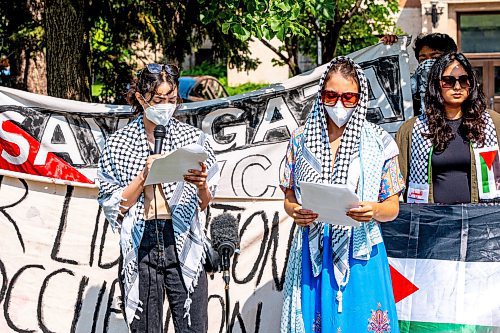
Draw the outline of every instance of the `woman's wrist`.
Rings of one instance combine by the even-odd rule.
[[[200,193],[204,191],[208,191],[209,189],[207,182],[205,181],[202,185],[198,186],[198,190]]]
[[[378,216],[379,218],[380,207],[380,203],[378,202],[372,202],[373,215],[373,219],[377,220]]]
[[[198,191],[198,195],[201,197],[209,197],[211,196],[211,192],[210,192],[208,184],[205,181],[204,185],[200,186],[197,186]]]
[[[139,173],[137,178],[140,185],[144,186],[145,181],[147,176],[146,175],[145,170],[147,169],[144,169]]]

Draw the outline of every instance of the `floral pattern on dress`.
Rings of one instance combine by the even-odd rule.
[[[371,310],[371,316],[368,320],[368,332],[379,333],[387,333],[391,332],[390,321],[388,317],[388,311],[381,310],[381,305],[382,304],[378,303],[377,310]]]
[[[405,187],[405,183],[399,167],[397,156],[395,156],[385,162],[382,172],[381,183],[380,188],[379,201],[381,202],[385,200],[391,196],[401,193]]]
[[[295,165],[295,160],[296,152],[298,148],[301,143],[304,127],[302,126],[293,131],[291,137],[287,150],[285,157],[285,161],[284,170],[283,174],[280,180],[280,185],[283,190],[288,188],[293,190],[295,187],[294,181],[295,177],[294,173]]]
[[[320,313],[316,313],[315,319],[313,323],[312,330],[312,332],[321,332],[321,315]]]

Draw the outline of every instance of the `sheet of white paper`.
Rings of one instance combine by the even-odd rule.
[[[208,156],[203,147],[197,144],[191,144],[180,148],[152,162],[151,168],[145,182],[145,185],[149,185],[169,182],[184,181],[183,175],[187,174],[189,169],[195,169],[200,170],[199,162],[204,162]]]
[[[308,182],[301,182],[300,184],[302,201],[302,207],[305,209],[310,209],[319,215],[318,219],[319,221],[331,224],[351,226],[360,226],[361,223],[345,215],[348,210],[359,206],[359,199],[356,194],[345,185],[329,184],[320,184]]]

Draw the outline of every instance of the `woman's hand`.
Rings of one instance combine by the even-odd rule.
[[[373,219],[378,222],[388,222],[394,220],[397,216],[399,212],[399,194],[395,194],[380,202],[360,202],[358,207],[350,209],[346,214],[348,216],[360,222],[368,222]]]
[[[318,214],[313,212],[313,211],[306,209],[304,209],[299,205],[293,209],[293,212],[291,216],[296,224],[304,227],[309,225],[313,223],[318,217]]]
[[[374,218],[378,204],[379,203],[371,202],[360,202],[358,207],[350,209],[346,214],[348,216],[357,221],[362,222],[369,222]]]
[[[380,38],[380,41],[385,45],[391,45],[397,42],[398,40],[398,39],[397,35],[389,34],[387,34]]]
[[[208,173],[206,172],[207,168],[203,162],[199,162],[201,170],[190,169],[187,174],[184,175],[184,180],[193,184],[197,187],[200,201],[199,205],[200,205],[201,210],[205,210],[212,198],[207,182]]]
[[[300,226],[307,226],[314,222],[318,218],[318,214],[317,214],[312,211],[307,209],[303,209],[301,205],[297,201],[294,190],[290,188],[285,188],[285,194],[284,207],[286,212],[289,216],[293,218],[295,223]]]
[[[151,155],[147,158],[146,165],[140,173],[135,177],[131,181],[124,190],[122,194],[122,200],[121,204],[120,209],[121,214],[125,214],[137,201],[137,200],[144,190],[144,184],[146,179],[148,175],[154,160],[156,160],[163,155],[158,154],[154,154],[156,155]]]
[[[193,184],[197,187],[199,191],[208,189],[207,180],[208,175],[206,172],[207,167],[206,166],[203,162],[200,162],[201,170],[190,169],[187,174],[184,175],[184,180]]]
[[[154,160],[158,159],[159,158],[163,156],[160,154],[155,154],[153,155],[148,156],[146,163],[146,165],[143,170],[142,173],[142,181],[144,182],[146,179],[148,175]]]

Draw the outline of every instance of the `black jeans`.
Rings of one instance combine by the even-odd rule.
[[[200,275],[197,286],[191,296],[192,301],[190,309],[191,326],[188,325],[188,317],[184,318],[185,311],[184,306],[187,295],[187,291],[183,281],[182,275],[175,248],[175,242],[172,220],[145,221],[145,227],[139,250],[139,297],[142,303],[143,312],[136,311],[136,316],[131,324],[131,333],[162,333],[164,328],[162,319],[164,298],[166,292],[176,333],[190,332],[203,333],[207,332],[208,321],[207,312],[208,299],[207,278],[204,270]]]

